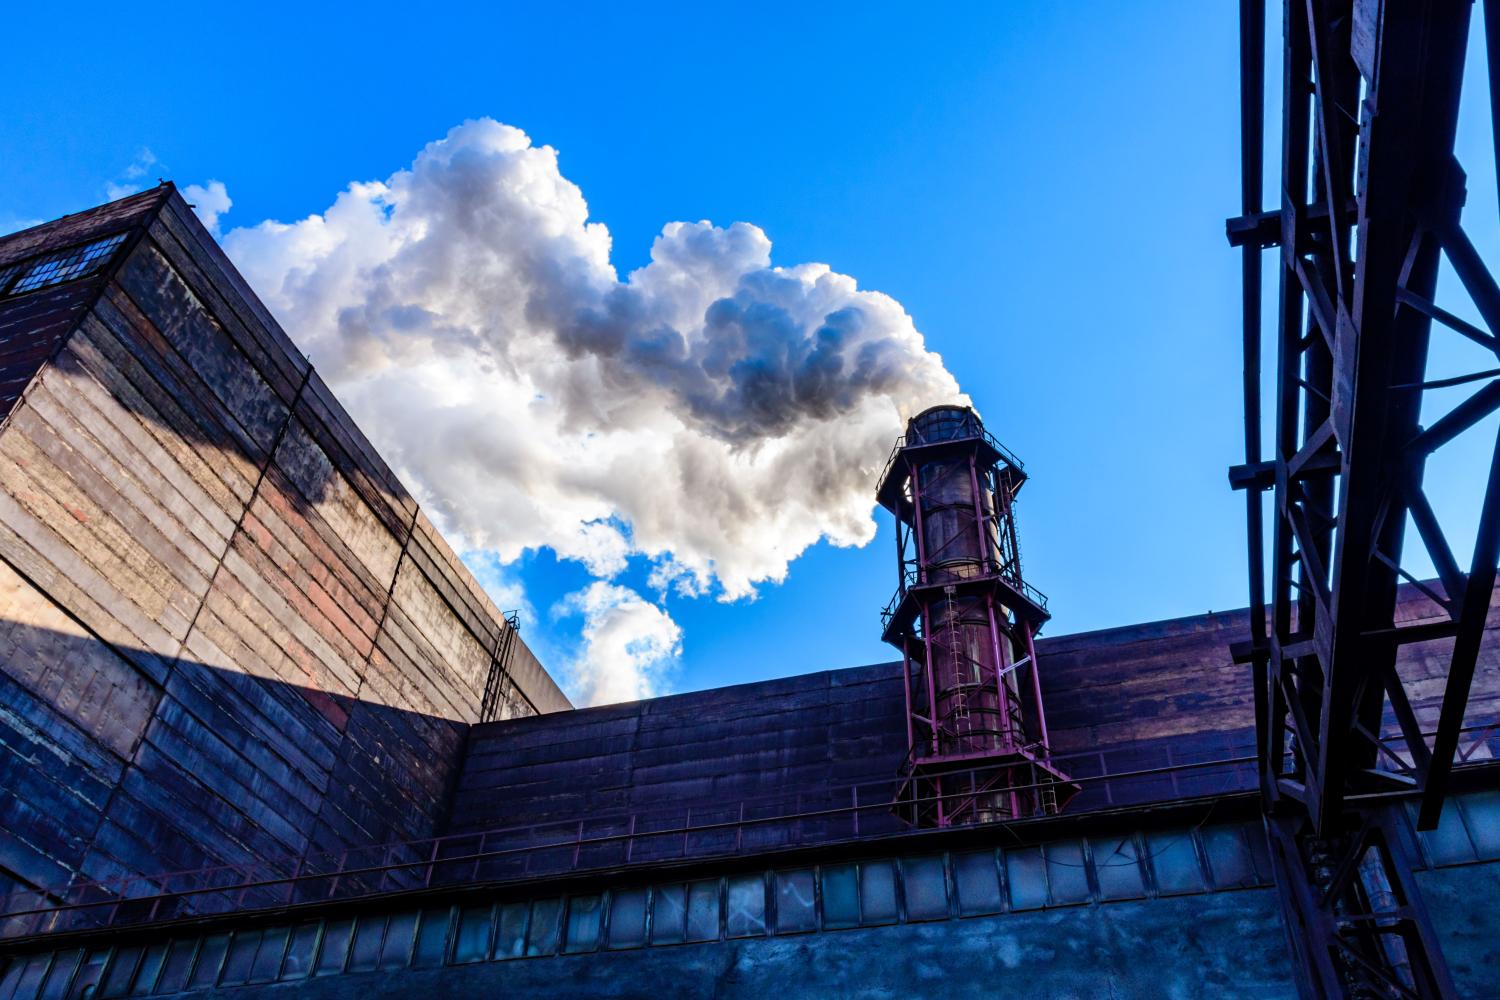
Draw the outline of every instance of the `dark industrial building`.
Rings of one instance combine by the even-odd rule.
[[[1262,207],[1264,7],[1243,0],[1244,210],[1227,228],[1245,263],[1246,454],[1229,479],[1247,497],[1251,608],[1067,636],[1044,635],[1048,600],[1024,578],[1015,508],[1028,474],[967,408],[943,406],[915,415],[872,492],[893,522],[899,567],[881,624],[893,661],[598,708],[575,709],[463,565],[170,184],[0,239],[0,1000],[161,996],[424,997],[428,996],[1212,998],[1500,997],[1500,613],[1493,598],[1500,541],[1500,460],[1491,472],[1469,565],[1461,566],[1421,490],[1424,458],[1500,406],[1498,372],[1424,383],[1427,338],[1456,333],[1500,354],[1500,292],[1459,223],[1463,178],[1452,157],[1467,4],[1288,6],[1282,71],[1305,85],[1283,108],[1280,207]],[[1281,282],[1271,420],[1262,421],[1263,262]],[[1490,331],[1435,304],[1439,258],[1458,272]],[[1438,575],[1417,580],[1399,568],[1407,519]],[[1422,389],[1484,382],[1453,410],[1423,412]],[[1484,4],[1490,49],[1500,49],[1500,3]]]

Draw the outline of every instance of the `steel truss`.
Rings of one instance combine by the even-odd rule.
[[[1500,291],[1460,223],[1466,181],[1453,150],[1472,3],[1463,0],[1288,0],[1284,12],[1280,209],[1262,210],[1265,0],[1241,0],[1242,216],[1228,221],[1230,243],[1243,248],[1246,464],[1230,470],[1231,484],[1247,492],[1252,637],[1236,654],[1253,665],[1261,784],[1287,924],[1306,997],[1447,997],[1454,991],[1411,875],[1405,828],[1393,802],[1417,796],[1422,829],[1435,827],[1454,759],[1500,556],[1500,439],[1492,456],[1471,562],[1461,567],[1422,487],[1428,456],[1500,407],[1500,368],[1433,382],[1425,379],[1432,324],[1500,354]],[[1279,247],[1273,458],[1263,461],[1261,430],[1262,249]],[[1428,657],[1447,660],[1446,681],[1434,739],[1429,744],[1395,664],[1400,646],[1432,642]],[[1446,257],[1489,329],[1467,322],[1437,304],[1437,274]],[[1485,0],[1492,115],[1500,125],[1500,0]],[[1401,567],[1408,516],[1438,575],[1436,586],[1419,582]],[[1440,612],[1418,624],[1396,622],[1397,587],[1404,581],[1419,588]],[[1429,390],[1472,384],[1480,388],[1426,428],[1418,422]],[[1272,493],[1270,616],[1266,616],[1262,497]],[[1379,739],[1386,716],[1399,731],[1398,750],[1385,750]]]

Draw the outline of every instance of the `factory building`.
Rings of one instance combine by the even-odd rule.
[[[997,995],[1021,998],[1296,997],[1298,987],[1260,807],[1251,669],[1230,651],[1251,632],[1247,611],[1211,614],[1072,635],[1047,635],[1048,601],[1023,574],[1017,504],[1027,472],[967,408],[940,407],[915,416],[872,492],[894,523],[899,568],[881,627],[892,661],[603,707],[575,709],[334,397],[170,184],[0,239],[0,998],[211,996],[407,997],[460,995],[749,998]],[[1493,600],[1448,801],[1437,829],[1419,832],[1404,812],[1395,849],[1413,869],[1461,996],[1500,996],[1500,917],[1474,902],[1500,893],[1500,665]],[[1421,723],[1435,725],[1443,665],[1404,651],[1397,665]],[[1398,619],[1415,623],[1436,614],[1419,586],[1401,591]]]

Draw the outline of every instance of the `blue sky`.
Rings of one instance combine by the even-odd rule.
[[[9,13],[0,111],[0,230],[94,204],[150,150],[149,178],[225,182],[234,204],[225,228],[322,212],[350,181],[387,177],[462,120],[490,115],[559,150],[561,171],[583,191],[591,218],[608,225],[619,272],[645,264],[654,236],[671,220],[756,223],[771,237],[776,263],[818,261],[898,300],[1003,441],[1028,464],[1019,524],[1028,578],[1052,598],[1051,635],[1244,605],[1243,502],[1226,488],[1225,467],[1240,459],[1239,265],[1222,232],[1238,201],[1237,4],[1200,3],[1032,3],[932,5],[586,5],[565,12],[537,4],[446,5],[439,12],[371,3],[338,13],[307,4],[237,13],[229,5],[155,6],[150,17],[26,7]],[[876,617],[895,584],[888,522],[869,546],[849,549],[820,543],[792,562],[786,579],[732,604],[668,593],[660,602],[682,632],[669,687],[688,689],[886,659]],[[583,565],[540,549],[510,568],[537,614],[524,630],[549,665],[577,655],[579,618],[547,611],[593,579]],[[1494,251],[1494,177],[1471,173],[1471,213],[1489,221],[1476,239]],[[1465,517],[1468,474],[1462,457],[1448,474],[1455,518]],[[634,557],[616,581],[646,594],[649,565]],[[1478,116],[1466,114],[1464,142],[1481,151],[1490,139]]]

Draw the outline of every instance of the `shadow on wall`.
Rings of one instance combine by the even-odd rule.
[[[177,871],[221,864],[288,863],[327,850],[429,836],[440,827],[468,728],[463,723],[179,659],[160,682],[136,669],[126,657],[67,621],[61,629],[5,619],[0,627],[0,812],[0,901],[22,889],[61,888],[75,878],[93,880]]]

